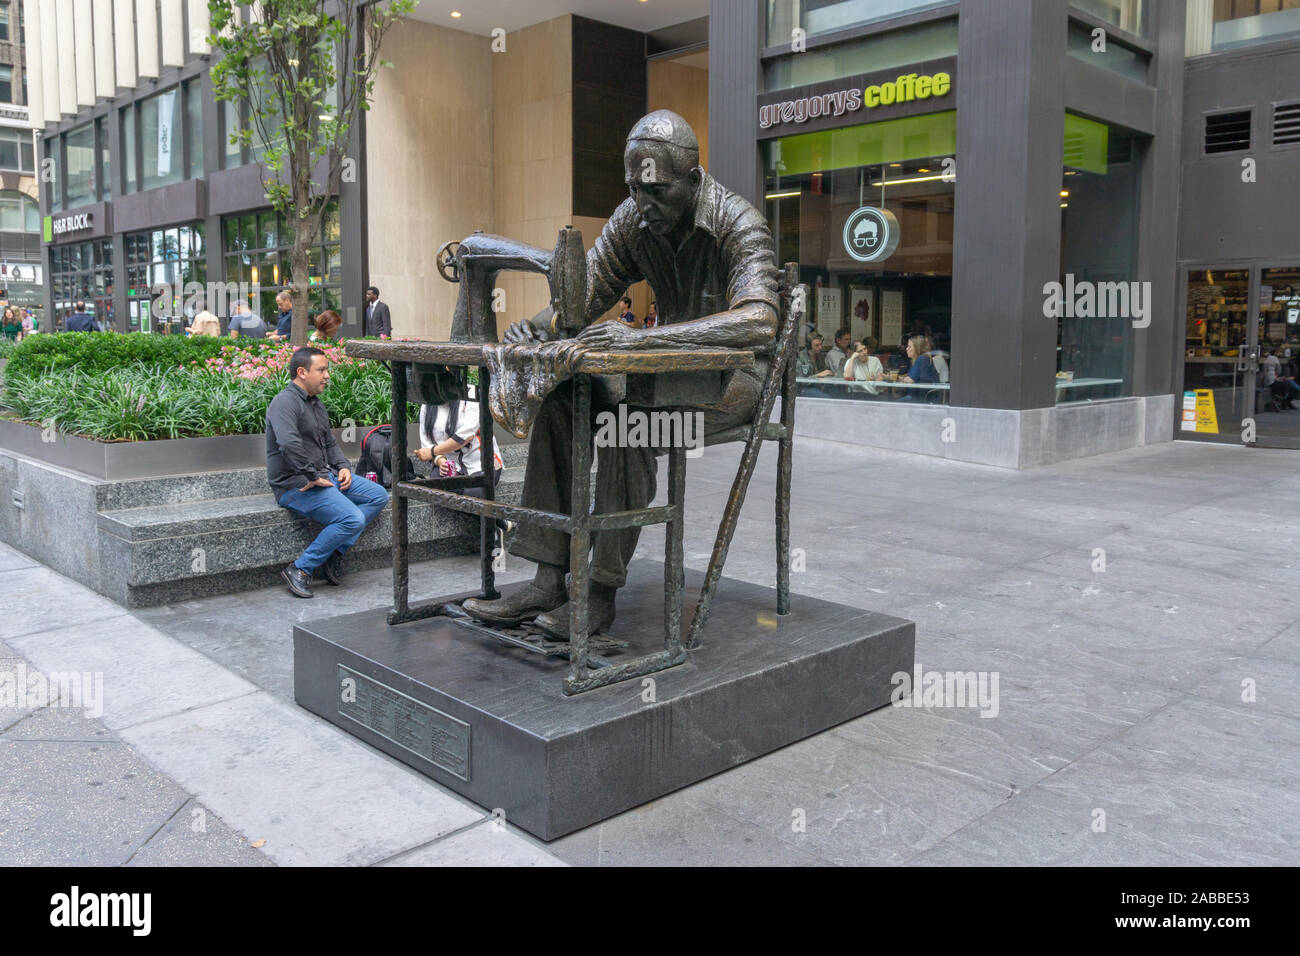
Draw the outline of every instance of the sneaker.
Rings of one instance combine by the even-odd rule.
[[[294,564],[291,564],[281,571],[281,576],[294,596],[301,598],[313,598],[314,594],[311,588],[311,576]]]
[[[321,567],[321,571],[326,580],[333,586],[340,586],[344,575],[342,568],[343,555],[336,551],[329,557]]]

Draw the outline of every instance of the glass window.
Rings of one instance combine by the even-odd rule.
[[[65,146],[68,166],[66,187],[68,208],[84,203],[96,201],[96,174],[97,162],[94,143],[94,127],[89,123],[65,134]]]
[[[1112,38],[1107,38],[1103,49],[1094,50],[1093,28],[1080,22],[1071,20],[1069,24],[1067,39],[1067,47],[1069,55],[1140,82],[1146,83],[1149,56],[1145,53],[1123,45]]]
[[[63,207],[62,189],[63,177],[61,150],[61,138],[57,136],[42,139],[45,158],[52,160],[53,176],[47,187],[51,211],[61,211]]]
[[[264,317],[276,315],[274,295],[288,286],[291,280],[289,262],[292,245],[292,236],[283,219],[269,210],[223,219],[227,282],[247,282],[259,286]],[[309,301],[314,311],[324,308],[322,302],[342,300],[341,244],[339,240],[337,200],[327,205],[322,220],[321,241],[309,249]]]
[[[137,189],[136,129],[135,123],[136,111],[132,104],[122,110],[121,115],[122,153],[126,176],[126,193],[134,193]]]
[[[239,104],[229,101],[221,101],[223,156],[223,168],[234,168],[242,162],[241,147],[237,142],[232,143],[231,138],[240,130],[239,115]]]
[[[22,135],[20,143],[21,167],[23,172],[31,173],[35,173],[35,150],[32,140],[26,135]]]
[[[8,42],[11,38],[10,27],[10,7],[9,3],[0,3],[0,41]]]
[[[201,178],[204,174],[204,152],[201,89],[199,81],[191,81],[185,84],[186,132],[188,138],[189,158],[187,178]]]
[[[0,231],[38,233],[40,229],[39,207],[35,201],[25,194],[17,191],[7,190],[0,192]]]
[[[949,0],[855,0],[767,0],[767,46],[778,46],[792,43],[794,28],[802,29],[808,37],[834,32],[910,13],[947,5]]]
[[[127,295],[129,299],[146,302],[156,297],[154,286],[164,284],[171,286],[176,297],[174,309],[178,311],[188,297],[184,287],[190,282],[206,282],[206,265],[196,248],[195,239],[201,235],[202,223],[191,223],[177,227],[127,234],[124,242],[127,258]],[[155,315],[151,330],[166,333],[178,332],[182,327],[182,320],[164,321]],[[140,330],[139,316],[129,319],[131,329]]]
[[[13,103],[13,68],[8,65],[0,65],[0,102]]]
[[[1149,284],[1136,281],[1140,150],[1134,136],[1115,127],[1066,114],[1065,168],[1060,192],[1062,268],[1059,293],[1047,293],[1058,322],[1056,395],[1059,404],[1130,395],[1134,323],[1150,318]]]
[[[836,130],[795,135],[764,144],[766,212],[778,245],[778,261],[799,261],[802,279],[812,290],[813,324],[821,342],[802,340],[798,379],[801,396],[848,400],[947,404],[951,368],[950,341],[955,181],[943,160],[955,161],[956,113],[951,111]]]
[[[20,169],[20,142],[23,138],[21,130],[4,128],[0,132],[0,169],[15,170]]]
[[[174,88],[142,101],[138,105],[140,120],[143,167],[142,188],[150,189],[181,181],[184,177],[183,163],[181,97],[179,88]]]
[[[1146,0],[1071,0],[1072,5],[1124,31],[1139,36],[1145,36],[1147,8]]]
[[[770,61],[766,68],[765,87],[769,92],[878,70],[882,70],[942,57],[957,55],[957,19],[949,18],[859,39],[821,49],[815,49]]]
[[[1300,37],[1300,0],[1188,0],[1186,28],[1186,55],[1191,56]]]
[[[100,166],[99,179],[102,191],[102,199],[107,200],[112,199],[112,178],[110,166],[110,148],[108,130],[108,122],[104,119],[96,120],[97,139],[99,144],[100,160]]]

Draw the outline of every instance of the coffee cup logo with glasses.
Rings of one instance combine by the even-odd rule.
[[[889,258],[897,249],[899,242],[899,225],[895,216],[887,210],[869,206],[862,206],[852,212],[846,219],[843,231],[843,246],[850,257],[860,262],[878,262]]]

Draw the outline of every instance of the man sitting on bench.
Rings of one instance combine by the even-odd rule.
[[[266,417],[267,462],[268,480],[281,506],[325,526],[303,553],[280,573],[293,596],[312,599],[311,576],[319,568],[332,585],[341,585],[343,557],[388,502],[389,494],[383,487],[351,472],[349,460],[343,455],[329,426],[329,413],[318,397],[329,382],[329,362],[324,352],[311,346],[295,349],[289,365],[290,382],[269,404]]]

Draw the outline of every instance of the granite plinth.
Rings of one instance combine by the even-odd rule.
[[[567,698],[560,691],[568,661],[513,648],[442,617],[388,627],[385,608],[310,622],[294,628],[295,698],[300,705],[488,809],[502,809],[508,821],[547,841],[554,839],[880,707],[890,702],[892,674],[913,669],[915,629],[909,621],[800,595],[792,595],[792,614],[776,616],[774,589],[723,578],[701,646],[678,668]],[[625,653],[608,655],[612,662],[662,647],[663,565],[654,561],[635,561],[622,591],[613,636],[631,645]],[[684,620],[688,621],[703,575],[688,570]]]

